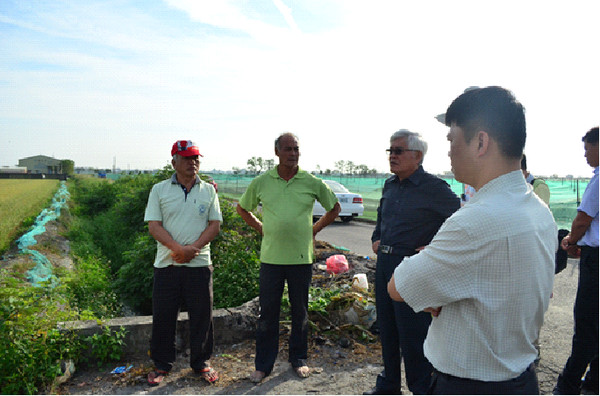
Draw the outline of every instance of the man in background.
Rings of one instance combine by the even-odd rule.
[[[544,180],[539,178],[535,178],[527,169],[527,161],[526,156],[524,153],[521,160],[521,169],[525,178],[526,182],[531,185],[535,194],[549,207],[550,195],[550,190],[548,186]],[[538,356],[535,361],[536,366],[538,365],[541,357],[541,350],[538,338],[533,342],[538,352]]]
[[[555,252],[558,244],[556,227],[552,214],[527,185],[520,167],[526,136],[524,109],[511,92],[501,87],[486,87],[467,91],[454,100],[446,112],[445,123],[449,126],[450,158],[455,179],[474,187],[477,192],[467,205],[447,219],[429,245],[417,255],[404,259],[396,269],[387,287],[392,299],[405,302],[417,312],[431,312],[434,316],[424,344],[425,355],[434,367],[430,394],[539,394],[539,388],[534,363],[537,353],[534,342],[538,338],[553,287]]]
[[[335,220],[340,211],[340,206],[334,193],[322,180],[300,169],[298,165],[300,153],[298,138],[290,133],[284,133],[275,140],[275,153],[279,160],[278,166],[253,179],[249,186],[240,199],[237,210],[244,221],[262,235],[259,293],[260,314],[257,325],[255,370],[250,377],[251,381],[257,383],[271,373],[278,354],[279,346],[279,320],[282,292],[287,281],[292,320],[292,326],[289,342],[289,361],[296,374],[301,378],[309,377],[310,370],[307,364],[308,346],[308,296],[312,275],[313,251],[313,239],[318,232]],[[327,211],[313,226],[312,222],[312,210],[316,198]],[[263,223],[251,212],[262,202]]]
[[[549,206],[550,196],[550,190],[548,186],[544,180],[539,178],[535,178],[527,169],[527,163],[526,156],[527,155],[523,154],[521,162],[521,169],[524,175],[526,182],[532,185],[533,190],[538,197],[543,200],[545,204]]]
[[[598,271],[599,255],[599,186],[598,182],[599,150],[598,143],[599,127],[589,130],[583,138],[586,159],[588,163],[594,170],[594,174],[586,188],[576,216],[572,223],[571,232],[561,241],[561,248],[567,251],[571,256],[580,257],[579,280],[574,309],[575,332],[573,336],[571,353],[554,390],[554,394],[599,394],[598,337],[599,311],[599,275]],[[583,383],[581,379],[590,365]]]
[[[373,251],[377,254],[376,277],[376,306],[384,366],[384,371],[378,375],[375,388],[364,394],[401,394],[401,360],[404,360],[407,386],[413,394],[425,394],[430,384],[432,367],[423,354],[423,344],[432,316],[426,312],[416,313],[405,303],[392,301],[387,292],[387,284],[399,262],[405,257],[414,255],[421,248],[429,243],[443,222],[453,213],[460,208],[460,200],[452,191],[445,181],[426,172],[422,165],[427,149],[427,144],[419,134],[405,130],[399,130],[390,137],[389,160],[390,170],[394,175],[385,181],[381,199],[377,212],[377,223],[371,239]]]

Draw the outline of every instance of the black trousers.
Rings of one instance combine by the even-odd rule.
[[[574,309],[575,330],[572,341],[572,350],[562,373],[558,378],[557,387],[559,391],[565,394],[580,394],[581,378],[586,372],[589,364],[590,368],[585,379],[585,388],[591,390],[598,390],[598,352],[599,344],[598,340],[599,312],[599,276],[598,267],[599,261],[598,248],[582,247],[579,271],[579,280]]]
[[[213,324],[212,309],[213,305],[212,266],[195,268],[180,266],[171,266],[166,268],[154,268],[153,298],[153,319],[151,345],[151,356],[157,369],[169,371],[176,358],[175,340],[177,320],[180,309],[184,303],[189,315],[190,347],[190,365],[195,371],[205,368],[213,352]]]
[[[406,380],[409,390],[414,394],[426,394],[430,384],[433,367],[423,354],[423,345],[431,320],[431,314],[423,312],[415,313],[407,303],[392,301],[387,291],[387,285],[393,274],[394,270],[403,258],[403,256],[379,253],[377,258],[376,275],[376,301],[377,323],[379,327],[384,367],[384,372],[378,376],[376,386],[379,390],[392,393],[400,391],[401,381],[401,359],[403,359],[406,373]]]
[[[428,394],[437,395],[455,395],[466,394],[470,395],[481,394],[499,395],[506,394],[518,394],[535,395],[539,394],[539,385],[533,362],[524,373],[513,379],[505,381],[500,381],[488,382],[456,377],[434,370],[431,386]]]
[[[292,325],[289,341],[289,361],[293,367],[300,367],[306,365],[308,350],[308,300],[309,288],[312,277],[312,264],[296,265],[275,265],[262,263],[260,271],[260,289],[259,293],[260,307],[260,315],[257,323],[255,369],[270,374],[273,368],[279,349],[279,326],[281,299],[286,280],[288,285],[288,293],[291,307]]]

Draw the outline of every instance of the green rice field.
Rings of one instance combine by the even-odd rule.
[[[557,179],[555,180],[546,180],[551,192],[550,207],[559,228],[570,229],[572,221],[576,214],[576,210],[589,180],[585,179]],[[363,218],[375,220],[377,208],[386,177],[368,177],[330,175],[321,177],[340,182],[351,191],[362,195],[365,208]],[[220,194],[236,199],[242,195],[254,176],[226,174],[210,174],[218,184]],[[444,178],[459,197],[463,192],[463,184],[451,178]]]
[[[22,229],[23,222],[36,217],[46,206],[59,186],[59,180],[39,180],[17,179],[0,179],[0,254],[6,250]]]

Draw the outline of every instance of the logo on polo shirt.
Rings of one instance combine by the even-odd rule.
[[[203,204],[199,206],[199,214],[202,215],[206,212],[207,208],[207,206]]]

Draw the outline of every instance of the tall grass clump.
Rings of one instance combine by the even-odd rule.
[[[0,179],[0,255],[10,247],[10,243],[21,233],[28,227],[32,225],[37,215],[48,205],[59,186],[59,180],[39,180],[17,179]]]
[[[78,316],[70,307],[64,292],[64,285],[53,288],[45,286],[39,287],[31,287],[26,282],[3,269],[0,273],[0,390],[1,394],[34,394],[47,385],[57,376],[61,374],[60,360],[77,359],[81,350],[79,341],[74,334],[60,333],[56,326],[57,321],[77,320]]]

